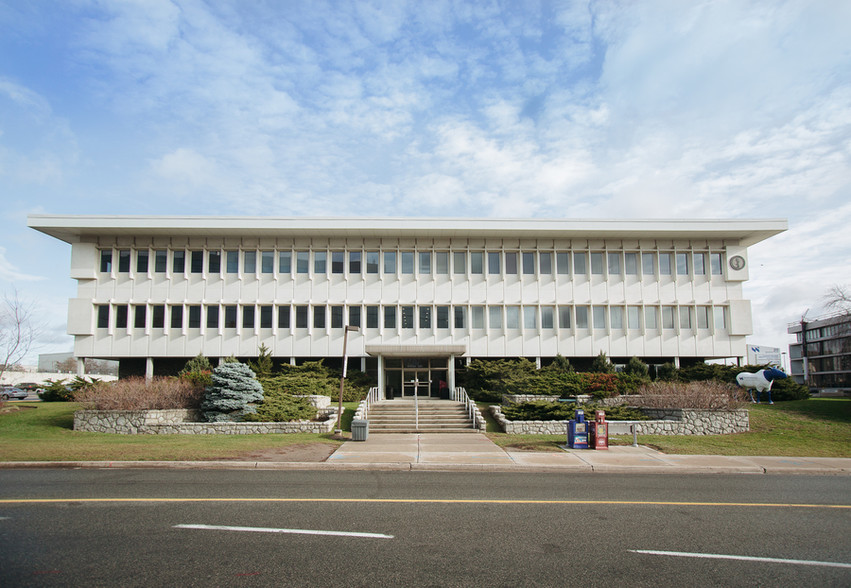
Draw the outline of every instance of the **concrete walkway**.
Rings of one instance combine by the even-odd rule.
[[[330,457],[325,464],[350,469],[413,469],[456,470],[523,471],[639,473],[774,473],[851,474],[851,458],[765,457],[747,457],[700,455],[669,455],[645,447],[617,446],[604,450],[567,450],[555,452],[504,451],[483,435],[467,434],[427,434],[371,434],[365,442],[347,441]]]

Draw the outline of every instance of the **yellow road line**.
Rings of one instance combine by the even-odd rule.
[[[415,504],[475,504],[560,505],[624,505],[746,507],[807,508],[851,509],[851,505],[833,504],[765,503],[717,502],[643,501],[633,500],[629,501],[611,500],[539,500],[517,499],[416,499],[394,498],[379,499],[365,498],[194,498],[34,498],[0,499],[0,504],[35,504],[74,503],[146,503],[150,502],[173,503],[256,502],[283,503],[334,503]]]

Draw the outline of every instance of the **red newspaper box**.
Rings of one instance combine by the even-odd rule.
[[[589,444],[593,449],[602,450],[608,449],[608,425],[605,419],[605,412],[600,410],[595,412],[595,421],[590,423],[590,437]]]

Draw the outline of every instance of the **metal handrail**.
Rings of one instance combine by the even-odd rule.
[[[359,405],[354,418],[357,419],[366,419],[367,417],[370,406],[381,400],[378,386],[370,388],[366,397]]]
[[[478,407],[472,399],[470,399],[464,387],[455,387],[450,393],[450,398],[455,401],[464,403],[468,419],[470,419],[473,423],[475,429],[484,429],[485,421]]]

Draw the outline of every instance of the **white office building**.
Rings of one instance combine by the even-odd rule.
[[[192,356],[252,358],[263,343],[279,361],[296,362],[326,358],[326,364],[340,364],[346,324],[359,328],[347,333],[349,365],[374,373],[383,392],[403,392],[403,382],[429,382],[433,394],[440,381],[454,388],[455,368],[474,358],[524,357],[546,364],[559,353],[581,368],[601,351],[622,364],[635,355],[650,364],[747,357],[745,338],[752,330],[750,302],[742,297],[742,283],[748,279],[748,247],[788,228],[784,220],[611,220],[198,217],[168,216],[78,216],[30,215],[30,227],[71,244],[71,277],[78,281],[78,295],[69,301],[68,332],[75,337],[75,357],[119,360],[122,375],[174,373]]]

